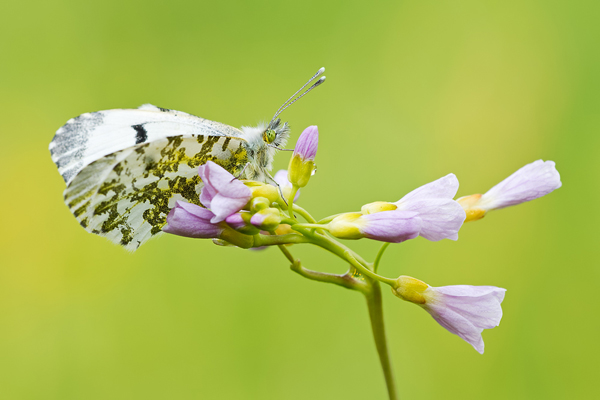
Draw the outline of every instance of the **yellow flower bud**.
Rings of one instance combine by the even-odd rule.
[[[364,214],[360,213],[348,213],[339,216],[333,219],[328,226],[328,230],[333,236],[337,238],[348,239],[359,239],[365,237],[360,230],[361,223],[357,220]]]
[[[289,224],[281,224],[274,230],[275,234],[280,235],[288,234],[294,232]]]
[[[314,172],[315,166],[314,161],[310,160],[304,160],[299,154],[294,154],[290,161],[288,171],[288,179],[295,187],[301,188],[307,185],[310,178]]]
[[[279,192],[277,188],[270,184],[261,183],[263,184],[250,186],[251,193],[253,198],[257,198],[261,197],[266,198],[270,201],[270,203],[276,202],[279,198]]]
[[[271,203],[268,198],[262,197],[254,197],[250,202],[250,209],[252,212],[256,212],[267,208],[270,207]]]
[[[384,211],[390,211],[395,210],[399,207],[395,204],[387,202],[377,201],[379,202],[375,202],[363,205],[361,208],[361,212],[366,215],[367,214],[371,214]]]
[[[392,289],[393,294],[402,299],[417,304],[426,304],[428,296],[423,293],[429,288],[429,285],[424,282],[409,276],[400,276],[396,281],[396,285]]]
[[[266,208],[259,211],[253,215],[250,221],[255,226],[263,230],[268,231],[272,231],[280,225],[281,221],[281,215],[279,210],[275,208]]]

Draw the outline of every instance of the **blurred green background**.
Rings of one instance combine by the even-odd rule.
[[[434,243],[419,239],[390,248],[380,271],[387,276],[413,275],[435,286],[455,284],[492,285],[508,288],[501,327],[483,332],[487,350],[483,356],[436,324],[425,312],[384,292],[385,315],[397,382],[405,399],[598,399],[600,214],[597,203],[600,193],[600,3],[596,1],[323,1],[297,2],[115,1],[40,1],[3,3],[0,18],[0,144],[2,229],[0,235],[0,398],[7,399],[385,399],[386,392],[371,336],[365,304],[357,293],[303,279],[289,271],[287,262],[274,248],[258,253],[217,247],[210,242],[163,235],[132,254],[82,230],[62,201],[63,183],[46,149],[55,131],[70,118],[91,110],[133,108],[148,102],[240,127],[269,119],[280,104],[321,66],[327,67],[327,83],[284,113],[296,138],[303,128],[316,123],[321,131],[317,174],[301,195],[301,204],[319,217],[357,209],[364,203],[379,200],[395,201],[416,187],[454,171],[462,183],[458,196],[483,192],[520,167],[539,158],[555,160],[564,186],[544,199],[494,213],[461,229],[460,240]],[[293,247],[308,268],[344,272],[344,264],[315,248]],[[358,242],[349,244],[372,260],[378,244]],[[280,153],[275,168],[286,168],[289,155]]]

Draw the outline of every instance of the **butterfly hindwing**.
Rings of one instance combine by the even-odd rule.
[[[239,173],[247,162],[246,141],[237,135],[238,129],[187,114],[154,108],[150,110],[112,110],[86,114],[70,121],[57,133],[51,147],[53,157],[68,186],[64,194],[66,203],[82,226],[88,231],[106,237],[130,250],[135,250],[145,241],[161,231],[166,222],[166,217],[177,199],[197,204],[202,183],[198,175],[198,166],[211,160],[235,174]],[[149,115],[168,115],[165,119],[153,118],[142,120],[139,112]],[[141,125],[144,131],[134,133],[136,125]],[[115,132],[125,137],[119,139]],[[131,111],[135,115],[125,115]]]

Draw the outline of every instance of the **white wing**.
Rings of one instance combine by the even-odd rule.
[[[60,173],[67,184],[86,166],[106,155],[137,145],[150,142],[172,136],[183,136],[198,135],[239,137],[244,134],[238,129],[221,123],[208,120],[182,112],[157,107],[150,104],[146,104],[137,109],[116,109],[83,114],[70,120],[57,131],[49,147],[52,159],[56,164]]]
[[[198,197],[202,184],[197,173],[197,167],[211,159],[233,173],[239,173],[247,161],[246,142],[236,128],[183,113],[145,105],[139,109],[125,110],[110,110],[84,114],[69,121],[66,125],[59,129],[50,146],[52,157],[67,184],[64,195],[66,203],[82,226],[88,231],[105,237],[133,251],[153,235],[159,233],[166,222],[166,216],[176,200],[183,200],[198,204]]]

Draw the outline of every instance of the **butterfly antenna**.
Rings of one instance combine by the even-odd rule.
[[[269,125],[271,127],[273,123],[280,114],[292,104],[294,103],[309,92],[324,82],[325,76],[322,77],[316,82],[308,89],[306,91],[296,98],[294,97],[318,77],[323,74],[326,68],[323,67],[318,70],[316,74],[311,77],[307,82],[282,104],[276,112]]]

